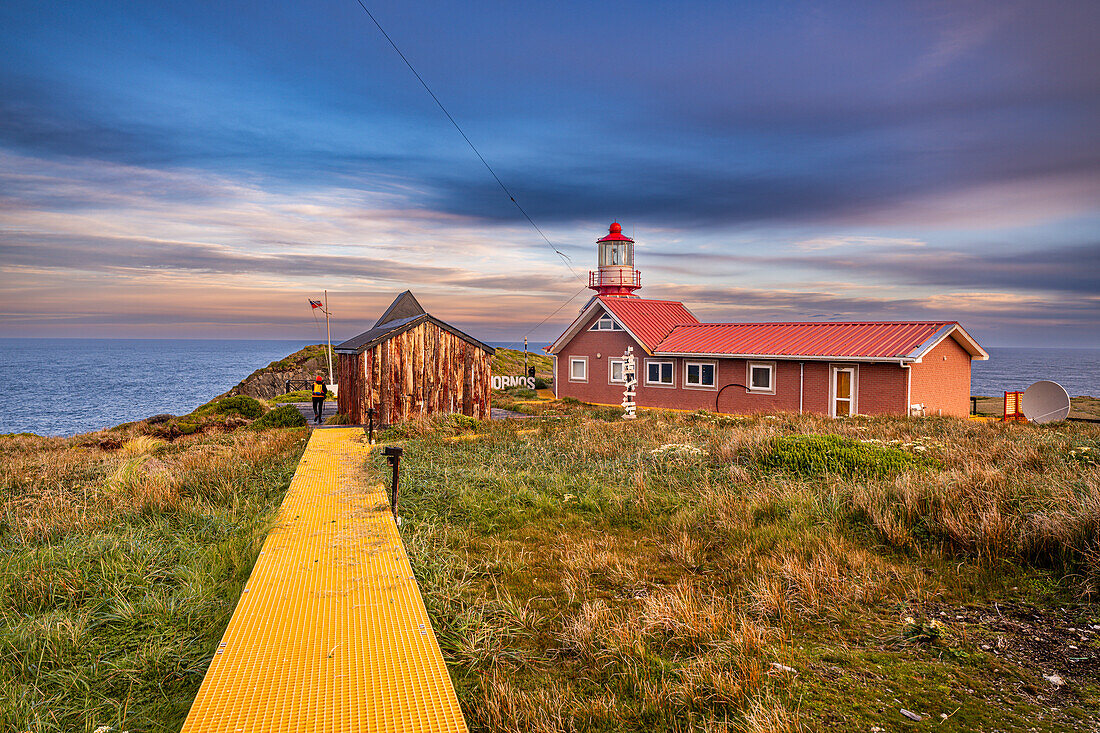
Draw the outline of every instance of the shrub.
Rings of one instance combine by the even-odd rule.
[[[338,413],[328,418],[325,422],[326,425],[347,425],[351,424],[350,417],[344,413]]]
[[[763,468],[783,471],[806,478],[830,474],[843,476],[880,477],[889,476],[911,468],[932,464],[932,460],[892,447],[861,442],[835,435],[796,435],[776,438],[759,460]]]
[[[534,381],[534,386],[536,390],[549,388],[550,384],[548,381],[540,377],[536,377]]]
[[[283,405],[267,413],[253,423],[251,427],[259,429],[299,427],[306,425],[306,420],[297,407],[290,405]]]
[[[264,407],[257,399],[243,395],[234,395],[218,401],[213,407],[213,412],[217,414],[238,414],[244,417],[254,419],[259,417],[264,414]]]
[[[906,641],[930,644],[940,640],[943,635],[943,627],[936,618],[929,621],[922,620],[918,621],[912,617],[905,617],[901,637]]]
[[[477,430],[480,426],[480,421],[475,418],[459,413],[452,413],[444,419],[455,427],[465,430]]]
[[[535,391],[527,388],[518,387],[516,388],[510,388],[505,392],[510,396],[517,399],[534,399],[538,396]]]

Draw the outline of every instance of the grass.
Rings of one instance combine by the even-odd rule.
[[[522,375],[524,371],[524,351],[497,347],[493,358],[491,371],[493,375]],[[552,382],[553,374],[552,358],[539,350],[527,352],[527,365],[535,367],[537,377]]]
[[[718,731],[883,730],[1086,730],[1100,722],[1100,427],[1080,422],[1031,427],[940,418],[828,420],[810,416],[741,417],[642,410],[638,421],[622,421],[618,409],[554,401],[511,405],[534,416],[524,421],[483,422],[457,415],[393,426],[378,437],[404,444],[401,508],[403,537],[470,727],[476,731]],[[248,430],[232,411],[187,436],[142,423],[69,439],[0,435],[0,731],[178,731],[305,445],[302,429]],[[380,455],[365,466],[374,481],[389,475]],[[901,716],[902,708],[922,715],[921,723]]]
[[[109,725],[115,731],[178,731],[295,468],[306,434],[300,430],[239,431],[162,440],[132,428],[65,439],[15,435],[0,438],[0,731],[93,731]]]
[[[907,730],[930,725],[942,730],[1082,730],[1100,720],[1097,589],[1100,582],[1100,469],[1078,458],[1082,446],[1098,446],[1100,430],[1091,425],[1009,426],[943,418],[826,420],[805,415],[749,418],[647,411],[631,424],[616,418],[619,411],[556,403],[536,406],[541,418],[479,425],[476,440],[453,441],[453,424],[421,422],[387,438],[403,438],[402,533],[471,729],[513,731],[586,730]],[[378,458],[367,468],[379,479],[387,470]],[[921,714],[922,724],[902,717],[901,708]],[[1067,681],[1059,688],[1043,676],[1056,673]]]
[[[243,395],[233,395],[216,401],[195,410],[191,415],[200,417],[212,414],[217,415],[239,415],[244,418],[255,419],[264,414],[265,409],[263,404],[255,398]]]
[[[903,471],[932,463],[924,454],[928,449],[919,441],[905,445],[908,450],[872,440],[858,440],[830,434],[809,435],[794,435],[779,437],[766,447],[758,462],[761,467],[789,473],[804,478],[826,478],[830,476],[882,478],[893,476]]]
[[[285,404],[268,412],[251,424],[251,428],[259,430],[275,428],[301,427],[308,423],[297,407],[291,404]]]

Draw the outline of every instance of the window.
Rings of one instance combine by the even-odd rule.
[[[625,359],[619,358],[613,358],[608,360],[609,368],[609,384],[625,384]]]
[[[605,314],[598,319],[589,330],[592,331],[621,331],[624,329],[609,315]]]
[[[716,368],[714,362],[685,362],[685,377],[684,386],[698,388],[714,388],[716,385]]]
[[[570,366],[569,371],[569,381],[574,382],[587,382],[587,357],[571,357],[569,361]]]
[[[669,386],[673,385],[673,362],[669,361],[647,361],[647,373],[646,384],[653,385]]]
[[[748,388],[749,392],[768,393],[775,394],[774,376],[775,364],[770,362],[749,362],[748,367]]]

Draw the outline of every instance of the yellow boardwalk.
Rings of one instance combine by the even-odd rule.
[[[359,476],[369,449],[359,428],[314,430],[281,508],[278,525],[269,535],[182,729],[184,733],[222,733],[384,731],[466,731],[465,723],[388,504],[387,490],[381,485],[365,487]]]

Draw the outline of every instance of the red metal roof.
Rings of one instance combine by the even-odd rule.
[[[896,358],[915,355],[920,347],[943,330],[958,325],[951,321],[930,322],[812,322],[790,323],[716,323],[677,326],[650,350],[664,354],[693,354],[763,356],[791,356],[845,358]]]
[[[604,237],[597,240],[597,242],[614,241],[634,242],[634,240],[621,234],[621,225],[614,221],[609,228],[609,234]]]
[[[654,300],[631,297],[613,297],[597,296],[598,300],[650,351],[678,325],[687,324],[699,324],[698,320],[679,301]]]

